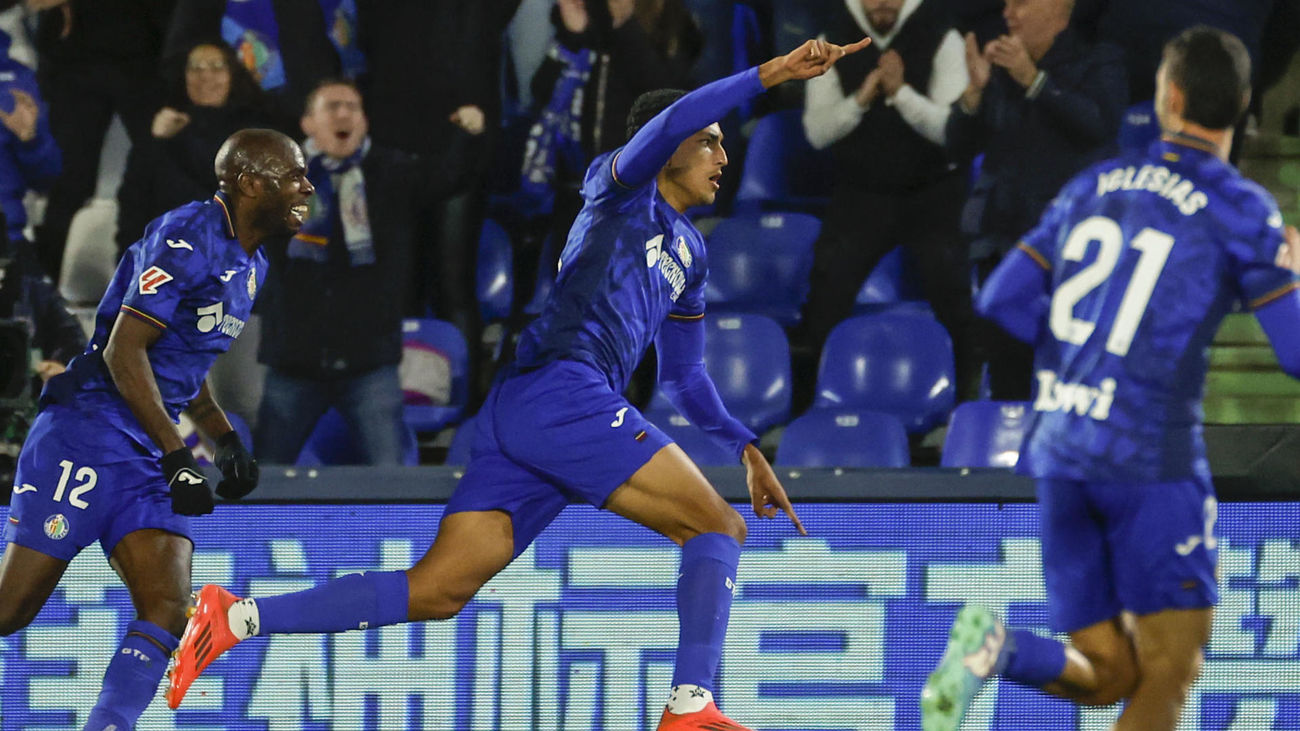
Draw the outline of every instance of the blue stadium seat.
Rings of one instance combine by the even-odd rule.
[[[696,464],[702,466],[734,466],[739,464],[737,457],[728,453],[701,430],[669,407],[665,409],[657,409],[652,407],[644,413],[645,417],[681,447]]]
[[[881,313],[851,317],[838,324],[828,337],[821,356],[814,408],[884,411],[899,417],[910,434],[924,433],[945,421],[954,403],[954,364],[951,340],[944,327],[928,314],[905,310],[890,310]]]
[[[404,319],[403,324],[403,357],[399,372],[405,396],[404,419],[416,432],[432,432],[455,423],[462,415],[468,400],[468,350],[464,337],[456,326],[448,322],[435,319]]]
[[[510,317],[514,293],[513,260],[513,248],[508,234],[495,220],[484,219],[478,243],[476,291],[481,317],[485,323]]]
[[[887,307],[903,306],[922,308],[928,308],[912,267],[909,254],[900,246],[890,250],[877,264],[863,284],[857,296],[855,304],[855,314],[878,311]]]
[[[735,202],[735,210],[800,210],[817,211],[823,209],[830,193],[830,159],[828,154],[814,150],[808,142],[802,126],[802,110],[795,109],[775,112],[758,119],[749,139]]]
[[[1017,463],[1031,412],[1029,402],[972,401],[961,404],[952,413],[941,456],[941,467],[1012,467]]]
[[[321,417],[300,453],[296,465],[301,466],[327,466],[364,464],[364,457],[356,443],[350,428],[338,409],[331,408]],[[409,466],[418,464],[418,446],[415,435],[408,424],[404,424],[402,432],[402,463]]]
[[[729,412],[757,434],[789,419],[791,402],[791,363],[788,343],[784,332],[776,322],[764,316],[751,314],[709,316],[705,318],[705,362],[707,370]],[[672,411],[671,405],[661,391],[656,390],[651,409]]]
[[[458,425],[450,443],[445,460],[445,464],[465,466],[469,463],[475,427],[476,416],[471,416],[463,421]]]
[[[808,289],[814,243],[820,231],[820,220],[806,214],[790,213],[742,214],[719,222],[708,238],[709,277],[706,286],[706,300],[717,310],[763,314],[786,326],[797,323]]]
[[[786,426],[776,454],[776,464],[783,466],[814,467],[907,467],[910,462],[907,432],[898,417],[880,412],[821,408],[810,410]]]

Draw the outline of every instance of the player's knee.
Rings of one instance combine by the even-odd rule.
[[[1095,690],[1079,699],[1082,704],[1094,706],[1108,706],[1130,697],[1135,693],[1141,679],[1140,670],[1134,657],[1130,651],[1112,653],[1104,655],[1089,654],[1088,658],[1092,663],[1097,676],[1098,686]]]
[[[745,520],[735,509],[729,506],[724,517],[726,526],[725,530],[721,531],[732,537],[739,545],[743,546],[747,537],[747,524]]]

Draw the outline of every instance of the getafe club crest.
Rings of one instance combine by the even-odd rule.
[[[257,290],[256,272],[255,267],[249,269],[250,271],[247,280],[247,291],[250,298],[255,298]]]
[[[675,243],[675,246],[678,257],[684,267],[692,267],[693,259],[688,247],[683,236],[678,236]]]
[[[70,525],[68,519],[62,514],[57,513],[50,516],[45,520],[43,525],[44,531],[47,537],[53,540],[60,540],[66,537],[70,530]]]

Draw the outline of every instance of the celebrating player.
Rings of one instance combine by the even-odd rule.
[[[540,317],[521,335],[516,362],[488,396],[478,416],[472,459],[447,508],[431,550],[410,570],[349,575],[296,594],[240,601],[216,585],[203,587],[171,673],[168,703],[176,708],[193,680],[219,653],[255,634],[341,631],[454,616],[488,580],[518,556],[573,497],[650,527],[683,547],[677,594],[680,631],[673,691],[659,729],[743,729],[716,710],[711,691],[728,619],[745,520],[716,493],[686,454],[620,395],[652,338],[657,344],[661,384],[680,411],[726,446],[747,468],[747,481],[755,514],[771,519],[782,509],[803,532],[784,490],[756,446],[754,434],[728,415],[703,367],[704,282],[707,266],[702,237],[683,213],[689,208],[713,202],[726,158],[717,118],[782,81],[821,75],[843,56],[865,47],[867,39],[845,47],[812,40],[786,55],[686,94],[664,90],[641,96],[629,116],[629,143],[591,163],[582,189],[586,202],[569,235],[555,289]]]
[[[228,349],[244,325],[266,272],[266,260],[259,247],[266,238],[291,235],[302,223],[312,191],[299,146],[279,132],[252,129],[235,133],[221,146],[214,163],[221,188],[211,200],[186,204],[151,222],[142,239],[127,250],[99,306],[94,334],[87,350],[48,383],[41,397],[39,414],[20,455],[5,536],[8,542],[0,567],[0,634],[8,635],[28,625],[48,599],[72,558],[96,539],[128,590],[137,613],[106,670],[101,693],[84,729],[131,729],[152,698],[185,624],[189,601],[192,545],[188,517],[211,513],[214,505],[209,485],[174,423],[182,409],[217,446],[216,461],[224,476],[216,492],[226,498],[240,498],[257,486],[258,468],[205,386],[206,375],[216,356]]]
[[[955,730],[984,680],[994,674],[1088,706],[1128,702],[1114,729],[1125,731],[1174,730],[1189,688],[1199,674],[1216,602],[1217,508],[1202,437],[1200,405],[1211,339],[1235,300],[1252,307],[1287,373],[1300,378],[1300,297],[1292,257],[1300,244],[1296,228],[1285,227],[1273,198],[1226,163],[1234,126],[1249,101],[1250,61],[1242,42],[1228,33],[1202,26],[1187,30],[1166,45],[1157,77],[1156,110],[1164,135],[1148,149],[1095,165],[1071,181],[980,293],[977,308],[1019,338],[1036,345],[1037,399],[1019,470],[1037,478],[1044,570],[1051,628],[1070,635],[1069,645],[1022,630],[1007,630],[988,610],[969,605],[958,614],[944,657],[925,685],[921,702],[924,731]]]

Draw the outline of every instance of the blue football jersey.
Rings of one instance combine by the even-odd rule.
[[[102,353],[119,313],[138,318],[164,331],[149,351],[149,361],[167,412],[175,419],[196,395],[216,357],[227,350],[243,329],[266,274],[267,261],[261,249],[249,256],[235,236],[226,201],[219,193],[210,200],[182,205],[149,223],[143,238],[127,249],[98,308],[94,333],[85,353],[73,359],[67,371],[47,384],[44,398],[100,411],[108,420],[150,450],[156,449],[118,392],[103,362]]]
[[[561,259],[555,286],[540,316],[522,333],[517,349],[517,368],[528,370],[561,359],[588,363],[608,376],[611,388],[621,393],[666,317],[699,318],[705,313],[704,290],[707,268],[703,238],[693,224],[658,195],[654,180],[633,189],[614,179],[612,163],[618,151],[599,156],[588,169],[582,191],[586,203],[571,228]]]
[[[1194,142],[1157,141],[1150,148],[1095,165],[1070,182],[1019,246],[1050,273],[1048,317],[1036,346],[1034,411],[1019,470],[1037,477],[1109,482],[1153,483],[1208,473],[1202,434],[1202,400],[1210,344],[1222,320],[1236,301],[1254,309],[1296,288],[1296,275],[1274,263],[1283,238],[1282,219],[1271,195]]]

